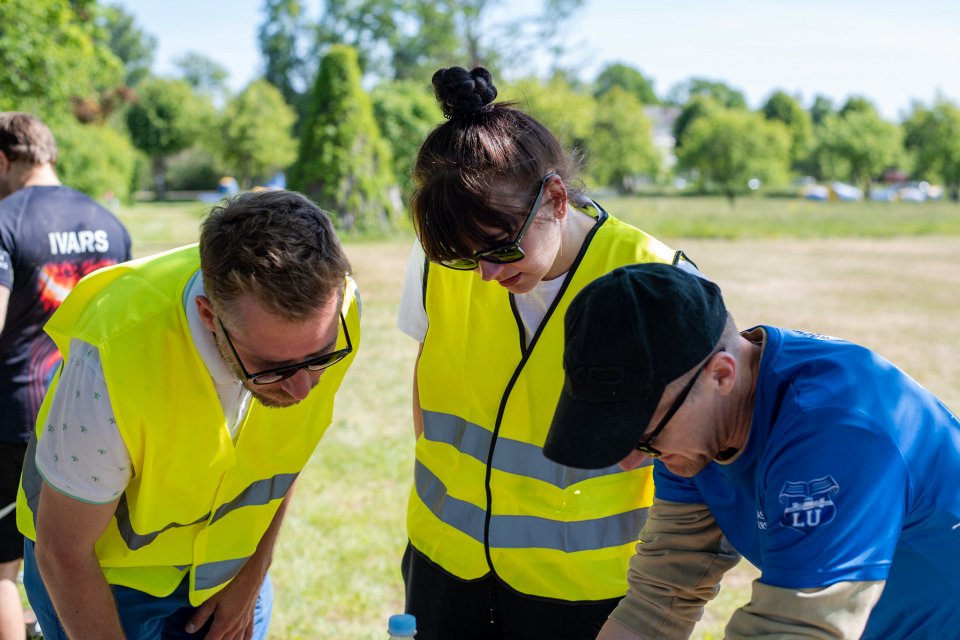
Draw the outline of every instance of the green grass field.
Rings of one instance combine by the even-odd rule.
[[[915,205],[806,203],[801,201],[744,199],[732,209],[720,198],[637,198],[602,202],[608,210],[687,252],[708,275],[723,287],[730,309],[741,326],[766,323],[838,335],[872,347],[895,362],[954,408],[960,408],[960,258],[960,206],[944,203]],[[388,615],[403,611],[403,589],[398,566],[405,539],[405,506],[412,476],[413,436],[410,415],[410,390],[415,344],[395,328],[395,315],[411,235],[376,241],[348,239],[346,245],[364,301],[363,345],[338,398],[334,421],[302,476],[278,546],[272,571],[276,596],[271,639],[383,639]],[[189,203],[169,205],[143,204],[120,212],[133,236],[137,256],[196,240],[202,206]],[[755,570],[744,564],[728,576],[719,597],[710,605],[694,638],[721,638],[723,624],[733,609],[747,600]]]

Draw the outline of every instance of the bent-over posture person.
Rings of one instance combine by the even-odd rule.
[[[268,567],[294,482],[331,420],[334,396],[359,343],[359,304],[347,261],[327,214],[299,193],[266,191],[241,195],[213,209],[203,223],[198,244],[98,271],[79,283],[45,327],[66,358],[40,411],[19,494],[18,523],[26,536],[24,585],[47,638],[264,638],[273,602]]]
[[[417,616],[419,638],[426,640],[559,640],[593,638],[627,588],[625,570],[652,498],[651,467],[624,472],[614,464],[589,473],[545,460],[541,449],[563,380],[561,361],[563,314],[576,293],[594,279],[624,264],[650,261],[691,265],[680,252],[612,216],[578,188],[578,161],[541,122],[507,102],[496,102],[497,91],[487,69],[442,68],[433,77],[434,90],[448,120],[434,128],[420,148],[414,170],[417,187],[409,209],[423,250],[412,251],[398,325],[421,344],[414,385],[414,422],[417,438],[415,476],[408,509],[409,544],[402,563],[409,611]]]
[[[572,303],[565,320],[565,384],[545,447],[548,458],[574,466],[599,469],[617,461],[626,470],[654,457],[655,500],[629,570],[630,589],[598,637],[604,640],[687,638],[723,575],[743,555],[761,570],[749,603],[737,610],[727,624],[725,638],[958,638],[960,614],[960,421],[936,397],[884,358],[864,347],[831,337],[767,326],[737,331],[716,285],[671,267],[651,264],[621,268],[587,286]]]

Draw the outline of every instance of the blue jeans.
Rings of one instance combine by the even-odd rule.
[[[212,617],[205,626],[191,635],[184,631],[185,625],[196,610],[188,601],[188,575],[171,595],[161,598],[155,597],[138,590],[116,585],[111,586],[123,629],[128,640],[172,640],[205,638],[212,621]],[[34,543],[26,538],[24,547],[23,584],[30,604],[37,617],[46,640],[68,640],[67,635],[60,624],[37,567],[34,551]],[[253,640],[265,640],[273,605],[273,588],[268,573],[261,587],[255,606]]]

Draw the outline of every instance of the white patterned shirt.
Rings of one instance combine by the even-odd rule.
[[[70,356],[63,365],[59,381],[44,425],[37,427],[44,429],[43,437],[38,440],[35,464],[46,482],[62,493],[79,500],[92,503],[110,503],[123,492],[135,470],[115,419],[104,377],[98,348],[74,337],[70,344]],[[251,395],[230,371],[217,349],[214,337],[202,324],[194,299],[205,292],[199,270],[185,289],[183,301],[192,340],[214,383],[231,436],[235,439],[250,402]]]

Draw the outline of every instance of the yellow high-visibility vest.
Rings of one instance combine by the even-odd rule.
[[[343,310],[354,349],[347,359],[325,371],[318,384],[305,400],[289,408],[269,409],[253,399],[234,444],[210,376],[191,339],[183,301],[185,286],[199,268],[198,248],[194,245],[97,271],[80,281],[45,327],[69,364],[70,338],[78,338],[98,347],[116,424],[131,457],[133,473],[109,525],[96,544],[95,551],[108,583],[131,587],[161,598],[172,593],[189,570],[189,600],[195,607],[225,587],[254,552],[288,490],[307,461],[332,418],[334,396],[360,344],[359,307],[354,281],[347,279]],[[41,480],[33,460],[34,439],[27,456],[18,497],[17,524],[26,537],[36,541],[35,515]],[[46,418],[59,378],[59,372],[39,412],[35,436],[41,439],[48,428]],[[345,336],[339,335],[337,348],[345,347]]]
[[[599,470],[580,470],[559,465],[543,457],[542,448],[563,383],[563,318],[572,299],[589,282],[621,265],[640,262],[675,262],[683,257],[655,239],[597,209],[598,220],[529,346],[511,295],[495,282],[485,282],[474,273],[431,266],[426,276],[425,303],[429,324],[418,366],[418,384],[425,429],[416,446],[415,482],[408,505],[408,534],[414,547],[449,573],[466,580],[481,578],[492,571],[519,593],[568,601],[593,601],[621,597],[626,591],[626,570],[653,495],[652,466],[624,472],[617,466]]]

